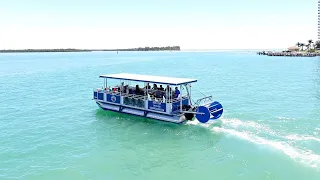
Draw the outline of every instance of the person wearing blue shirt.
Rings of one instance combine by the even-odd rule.
[[[179,92],[178,87],[175,87],[175,98],[178,98],[180,94],[180,90]]]

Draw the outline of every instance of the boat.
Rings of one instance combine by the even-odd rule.
[[[220,118],[223,112],[223,106],[218,102],[212,100],[212,96],[205,96],[194,101],[191,96],[191,85],[197,82],[197,79],[183,78],[160,76],[138,74],[123,73],[111,74],[102,75],[98,76],[104,80],[104,84],[102,88],[93,88],[93,99],[100,108],[107,111],[111,111],[145,117],[157,120],[180,124],[189,121],[197,120],[202,123],[206,123],[211,120],[216,120]]]

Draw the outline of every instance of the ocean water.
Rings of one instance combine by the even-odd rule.
[[[270,179],[297,179],[320,180],[320,58],[280,57],[259,56],[251,52],[151,52],[80,52],[78,53],[32,53],[0,54],[0,179],[128,179],[132,180],[151,179],[223,179],[227,180]],[[100,74],[121,72],[196,78],[198,82],[193,85],[192,94],[194,99],[202,97],[202,93],[211,95],[224,106],[224,113],[221,119],[205,124],[201,124],[194,121],[183,125],[179,125],[101,110],[92,100],[92,88],[103,87],[103,80],[98,78]]]

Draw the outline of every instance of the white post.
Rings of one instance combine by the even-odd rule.
[[[105,78],[105,84],[106,88],[108,88],[107,83],[107,78]]]
[[[148,102],[148,89],[149,83],[145,83],[146,92],[145,96],[146,94],[146,98],[143,99],[146,99]]]
[[[168,85],[167,85],[165,93],[165,103],[168,103]]]
[[[182,98],[180,98],[180,111],[182,111]],[[182,86],[180,84],[180,97],[182,97]],[[177,99],[179,97],[178,95]]]
[[[191,96],[192,98],[191,93],[191,84],[189,84],[190,90],[189,101],[189,105],[192,105]]]
[[[170,101],[172,104],[172,97],[171,84],[168,89]]]

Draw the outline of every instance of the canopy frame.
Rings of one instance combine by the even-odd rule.
[[[182,78],[178,78],[162,76],[145,75],[137,74],[120,73],[118,74],[114,74],[100,75],[100,79],[101,78],[118,79],[123,80],[135,81],[139,82],[152,83],[156,83],[170,85],[175,85],[175,86],[193,83],[198,81],[197,80],[197,79]]]

